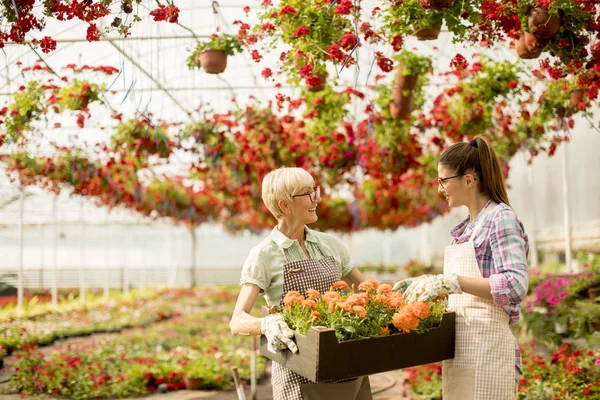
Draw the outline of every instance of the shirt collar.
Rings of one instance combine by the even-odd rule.
[[[272,241],[280,247],[287,249],[293,245],[297,241],[289,238],[279,230],[277,226],[274,227],[269,236]],[[317,243],[317,240],[312,230],[305,226],[305,240],[310,242]]]
[[[465,231],[469,224],[470,218],[471,217],[466,217],[466,218],[453,228],[450,233],[453,239],[458,240],[462,235]]]

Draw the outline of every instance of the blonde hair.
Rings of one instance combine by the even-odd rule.
[[[281,200],[288,202],[293,202],[292,196],[298,194],[304,189],[311,188],[315,185],[313,177],[305,169],[294,167],[283,167],[267,173],[262,182],[262,199],[269,210],[278,220],[284,215],[278,203]]]

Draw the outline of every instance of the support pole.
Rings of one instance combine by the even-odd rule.
[[[80,289],[79,297],[81,302],[84,303],[86,302],[86,287],[84,271],[85,257],[85,235],[86,231],[85,226],[84,203],[84,199],[81,197],[80,208],[81,237],[80,259],[79,274],[79,291]]]
[[[52,304],[55,308],[58,304],[57,276],[58,262],[58,239],[59,235],[58,228],[57,207],[58,199],[58,195],[53,196],[53,205],[52,209],[53,219],[53,225],[54,229],[53,234],[53,256],[52,275],[51,284]]]
[[[565,243],[565,253],[566,273],[572,273],[572,247],[571,236],[570,213],[568,197],[569,193],[568,185],[567,154],[567,145],[563,143],[562,172],[562,180],[563,202],[564,225]]]
[[[530,211],[531,218],[530,220],[531,224],[530,229],[528,234],[530,247],[530,268],[537,268],[538,264],[537,243],[537,231],[535,212],[535,206]],[[533,181],[533,164],[527,167],[527,180],[530,191],[530,200],[529,204],[534,205],[536,204],[535,197],[535,191]]]
[[[25,193],[23,188],[21,186],[20,191],[20,198],[19,221],[19,263],[18,288],[17,298],[18,296],[18,304],[17,306],[19,311],[23,311],[24,284],[24,207]]]

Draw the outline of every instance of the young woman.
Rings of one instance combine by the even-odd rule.
[[[467,206],[470,215],[451,230],[452,244],[445,249],[444,275],[424,276],[408,282],[399,282],[396,287],[402,289],[408,302],[428,299],[449,293],[449,308],[456,310],[456,343],[455,358],[443,362],[443,400],[514,400],[521,368],[520,352],[509,326],[519,321],[521,304],[527,292],[528,284],[527,256],[528,252],[528,240],[522,224],[510,206],[501,169],[495,154],[484,138],[480,136],[468,143],[464,142],[453,144],[442,153],[438,165],[438,190],[446,199],[451,207]]]
[[[254,318],[250,313],[259,294],[263,294],[269,306],[283,306],[283,298],[288,291],[295,290],[304,293],[308,289],[314,289],[322,293],[330,289],[334,282],[343,279],[350,285],[361,283],[365,278],[353,265],[348,249],[334,236],[309,229],[306,225],[317,221],[317,207],[320,200],[320,188],[316,187],[312,175],[300,168],[280,168],[267,174],[262,183],[262,200],[279,222],[269,236],[258,245],[252,249],[242,269],[241,282],[242,286],[230,324],[233,335],[265,335],[272,350],[289,349],[294,352],[299,351],[292,339],[294,334],[279,314],[272,314],[265,318]],[[308,400],[326,398],[321,393],[331,393],[331,383],[317,384],[274,362],[272,372],[272,381],[274,400]],[[371,395],[368,377],[362,377],[355,380],[335,384],[337,393],[347,400],[371,400]]]

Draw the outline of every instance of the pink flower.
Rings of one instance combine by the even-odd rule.
[[[598,366],[600,366],[600,357],[598,357],[595,361],[595,365]]]

